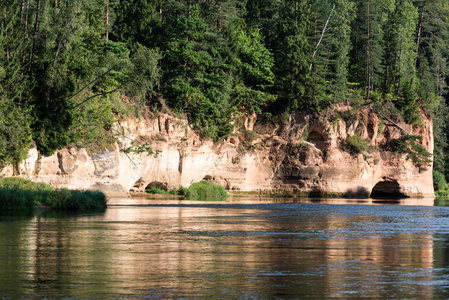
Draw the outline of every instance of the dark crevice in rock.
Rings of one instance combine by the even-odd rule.
[[[382,181],[377,183],[373,188],[370,197],[373,198],[408,198],[406,195],[401,192],[401,189],[399,183],[395,180],[385,180],[387,181]]]

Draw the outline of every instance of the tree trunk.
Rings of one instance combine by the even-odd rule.
[[[367,99],[369,99],[370,95],[371,83],[371,71],[370,42],[370,5],[368,2],[367,7],[367,74],[365,86],[365,91],[367,95]]]
[[[417,67],[417,63],[419,55],[419,47],[421,36],[422,28],[423,16],[424,12],[424,8],[422,8],[422,10],[420,14],[420,18],[419,21],[417,37],[416,52],[417,55],[415,59],[414,65],[415,69]]]
[[[109,37],[109,7],[110,3],[109,0],[107,0],[106,3],[106,30],[105,35],[106,41],[107,43],[109,39],[108,35]]]
[[[28,25],[29,7],[29,0],[27,0],[26,5],[25,17],[24,26],[24,45],[26,42],[28,31]],[[21,78],[23,78],[25,65],[26,59],[26,47],[23,48],[22,61]],[[23,13],[24,8],[22,5],[22,15]]]
[[[42,0],[38,0],[37,5],[36,15],[36,19],[34,29],[33,40],[31,52],[30,57],[30,64],[29,73],[30,77],[32,77],[33,67],[34,63],[35,49],[36,40],[39,28],[39,19],[40,1]]]
[[[317,51],[318,48],[321,42],[327,27],[329,21],[332,15],[332,13],[335,8],[335,4],[334,4],[329,15],[324,27],[320,38],[315,48],[315,50],[312,56],[312,59],[315,58]],[[309,70],[311,70],[312,66],[313,63],[311,63],[309,67]]]
[[[4,15],[4,19],[5,25],[7,26],[7,13],[6,9],[5,7]],[[6,51],[6,55],[8,61],[10,56],[9,49],[7,46]],[[7,41],[8,34],[7,31],[7,27],[6,26],[6,28],[5,31],[5,37]]]

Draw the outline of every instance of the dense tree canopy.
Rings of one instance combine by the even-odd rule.
[[[433,114],[435,122],[435,169],[448,174],[447,137],[447,97],[449,33],[449,0],[439,0],[166,0],[3,0],[0,4],[0,77],[0,146],[0,163],[19,161],[33,140],[41,154],[49,154],[65,145],[112,139],[111,128],[114,112],[126,111],[118,95],[127,94],[135,107],[164,102],[174,111],[186,114],[192,124],[202,136],[216,140],[225,139],[233,130],[233,118],[239,114],[268,112],[273,113],[297,110],[318,111],[345,100],[355,103],[373,103],[379,107],[386,100],[410,123],[419,123],[418,107],[422,106]]]

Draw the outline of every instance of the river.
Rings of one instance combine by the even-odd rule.
[[[109,199],[109,208],[103,213],[89,213],[67,214],[52,212],[37,212],[28,216],[0,215],[0,299],[106,299],[129,298],[239,299],[332,298],[392,298],[449,299],[449,206],[449,202],[424,199],[395,201],[302,199],[236,198],[221,202],[135,199]]]

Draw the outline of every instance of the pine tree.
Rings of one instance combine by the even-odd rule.
[[[311,2],[306,0],[299,1],[286,1],[279,5],[278,17],[276,27],[276,38],[272,44],[272,49],[275,59],[274,71],[276,78],[275,88],[280,97],[281,104],[292,109],[309,108],[313,109],[314,105],[310,102],[311,98],[307,93],[310,89],[312,81],[311,73],[309,68],[312,58],[313,49],[314,45],[312,40],[313,24],[311,9]]]
[[[314,93],[313,97],[320,108],[325,108],[332,102],[343,99],[346,88],[349,64],[349,51],[351,47],[350,39],[351,33],[351,29],[350,24],[354,15],[354,3],[344,0],[342,1],[337,1],[333,4],[327,1],[317,1],[313,10],[315,13],[315,31],[314,36],[315,44],[320,46],[315,49],[315,60],[312,65],[313,69]]]
[[[417,27],[418,14],[417,10],[409,0],[400,0],[396,7],[393,19],[393,28],[390,29],[393,31],[394,59],[394,72],[393,83],[397,83],[398,90],[409,84],[413,84],[413,80],[415,76],[415,69],[414,64],[416,55],[415,38],[415,31]]]
[[[136,42],[148,47],[157,47],[159,41],[151,38],[155,36],[154,32],[158,26],[164,11],[163,7],[166,1],[158,0],[121,0],[115,9],[116,17],[114,24],[114,32],[113,30],[114,39],[119,42],[124,42],[129,46],[133,46]]]
[[[415,61],[415,65],[420,79],[419,83],[419,94],[425,105],[433,115],[435,144],[434,155],[434,169],[445,174],[449,179],[449,158],[446,154],[448,150],[448,130],[446,121],[449,116],[447,100],[447,78],[449,74],[449,66],[448,62],[449,50],[449,25],[446,18],[449,14],[449,5],[447,1],[441,0],[428,0],[424,1],[415,1],[415,5],[418,9],[418,27],[416,35],[416,46],[417,56]]]
[[[366,96],[370,98],[370,91],[377,90],[385,91],[385,76],[391,68],[391,62],[387,59],[391,56],[385,55],[391,47],[388,42],[390,34],[389,25],[390,24],[389,17],[393,14],[395,7],[395,1],[391,0],[381,1],[377,0],[359,1],[357,3],[356,17],[352,24],[352,31],[351,40],[353,45],[350,54],[350,63],[349,80],[357,86],[362,89]]]

